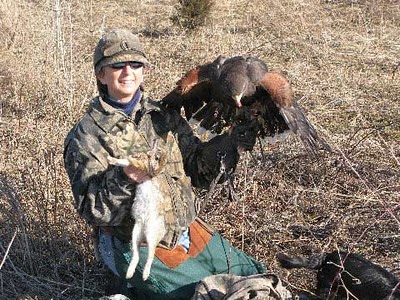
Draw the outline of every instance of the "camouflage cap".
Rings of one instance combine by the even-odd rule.
[[[95,49],[93,57],[93,63],[96,75],[100,71],[103,66],[119,62],[130,61],[137,61],[145,64],[149,64],[138,36],[125,29],[114,29],[104,34],[102,38],[99,41]]]

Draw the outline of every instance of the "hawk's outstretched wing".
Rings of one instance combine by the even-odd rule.
[[[269,70],[266,64],[260,59],[253,57],[245,57],[239,56],[227,58],[221,56],[212,62],[195,68],[189,71],[177,82],[177,86],[162,100],[164,105],[178,111],[183,107],[187,119],[200,122],[199,127],[203,130],[208,130],[214,133],[220,133],[225,129],[237,135],[239,142],[244,149],[249,150],[253,148],[257,137],[264,138],[274,137],[287,131],[291,131],[299,137],[308,151],[314,154],[321,148],[330,151],[330,146],[320,138],[312,125],[308,120],[300,106],[295,100],[292,88],[286,76],[278,69]]]

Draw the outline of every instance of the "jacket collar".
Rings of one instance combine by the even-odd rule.
[[[92,101],[88,109],[88,114],[93,120],[99,128],[108,133],[113,128],[120,122],[124,122],[129,121],[133,122],[133,119],[125,114],[123,111],[116,109],[104,101],[101,97],[97,96]],[[146,98],[142,95],[140,102],[136,106],[132,113],[134,117],[139,110],[142,115],[148,113],[152,111],[160,111],[161,109],[159,105],[154,101],[150,99]]]

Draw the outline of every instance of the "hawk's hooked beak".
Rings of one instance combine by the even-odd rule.
[[[233,95],[232,97],[235,102],[235,104],[238,105],[236,106],[240,108],[242,106],[241,101],[242,95],[244,94],[241,94],[237,95]]]

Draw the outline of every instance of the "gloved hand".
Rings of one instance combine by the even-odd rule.
[[[237,144],[240,149],[246,151],[251,151],[256,143],[257,135],[259,131],[259,122],[257,118],[253,118],[245,120],[243,119],[239,121],[232,125],[230,134],[232,138]]]
[[[214,171],[216,176],[220,172],[221,162],[221,158],[224,163],[225,169],[228,174],[232,173],[235,169],[239,159],[239,154],[237,150],[237,144],[235,141],[229,134],[225,133],[226,134],[219,135],[213,138],[208,142],[204,144],[203,152],[206,160]]]
[[[204,143],[200,146],[196,154],[197,163],[195,164],[196,170],[193,169],[194,173],[192,177],[192,183],[198,187],[208,188],[211,182],[218,176],[221,171],[221,160],[225,169],[225,171],[219,182],[222,182],[227,179],[227,174],[233,174],[239,159],[239,155],[236,142],[233,140],[229,134],[225,133],[226,134],[219,135]]]

